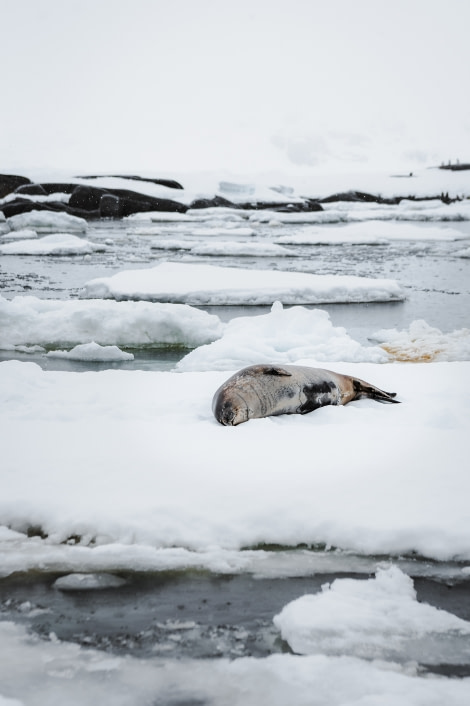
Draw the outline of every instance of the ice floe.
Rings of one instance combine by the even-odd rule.
[[[324,366],[366,380],[386,390],[396,391],[401,405],[383,405],[367,399],[341,407],[324,407],[310,414],[264,418],[229,429],[216,423],[211,411],[212,395],[229,373],[213,372],[185,373],[108,370],[97,373],[44,372],[35,363],[0,362],[0,426],[2,430],[2,474],[0,482],[0,525],[25,534],[33,526],[46,537],[20,541],[14,536],[1,542],[1,569],[21,571],[41,557],[37,544],[43,542],[43,553],[60,551],[62,569],[81,572],[82,549],[102,567],[134,548],[141,561],[156,560],[154,550],[171,548],[168,561],[199,563],[212,550],[214,567],[219,551],[273,543],[286,546],[324,544],[367,555],[401,555],[413,553],[439,560],[470,560],[470,524],[467,519],[470,479],[465,462],[469,430],[470,362],[383,365],[346,363]],[[82,547],[64,544],[71,536],[81,538]],[[221,552],[218,565],[226,561]]]
[[[231,320],[226,326],[221,338],[211,344],[199,347],[183,358],[177,365],[179,371],[216,370],[231,370],[257,363],[290,363],[306,358],[322,362],[343,361],[360,362],[386,362],[390,357],[381,347],[365,347],[350,337],[344,328],[332,326],[328,313],[322,310],[309,310],[299,305],[285,310],[280,302],[276,302],[269,314],[252,317],[238,317]]]
[[[126,580],[108,573],[72,573],[59,578],[53,583],[54,588],[64,591],[84,591],[101,589],[118,588],[126,584]]]
[[[0,239],[1,244],[14,240],[26,240],[37,239],[38,235],[35,230],[28,228],[18,230],[11,230],[5,233]]]
[[[211,703],[229,706],[258,706],[267,702],[272,706],[324,706],[350,706],[354,704],[405,704],[409,706],[467,706],[470,693],[470,678],[453,679],[420,674],[415,666],[371,662],[351,657],[332,657],[321,655],[300,657],[288,654],[276,654],[263,659],[249,657],[230,660],[221,658],[216,660],[164,659],[157,656],[140,658],[114,654],[60,640],[53,634],[43,639],[30,634],[25,626],[3,621],[0,625],[0,648],[4,656],[0,664],[0,706],[20,706],[24,705],[49,706],[53,703],[66,703],[71,706],[110,702],[124,706],[142,706],[155,701],[156,694],[160,703]]]
[[[94,341],[102,345],[118,345],[128,347],[154,347],[176,345],[191,348],[213,341],[222,335],[224,327],[218,317],[183,304],[167,304],[143,302],[121,302],[97,300],[65,300],[41,299],[31,296],[18,296],[9,301],[0,295],[0,349],[11,349],[26,345],[38,345],[50,347],[67,346]]]
[[[184,250],[189,252],[194,255],[247,257],[282,257],[296,255],[292,251],[278,244],[272,243],[268,241],[254,242],[220,241],[212,241],[208,242],[183,240],[164,238],[152,241],[151,248],[155,249],[172,250]]]
[[[30,228],[41,234],[62,233],[86,233],[88,225],[85,219],[62,212],[42,211],[33,210],[29,212],[12,216],[6,220],[12,230],[18,230],[26,228]]]
[[[342,302],[400,301],[406,297],[396,280],[364,278],[352,276],[318,275],[305,273],[221,267],[207,265],[164,262],[153,268],[123,271],[112,276],[91,280],[84,285],[83,296],[93,298],[137,299],[167,302],[181,302],[196,305],[271,305],[276,299],[286,304]]]
[[[61,350],[54,350],[47,353],[48,357],[60,358],[65,359],[81,361],[106,362],[129,361],[134,359],[134,355],[123,351],[115,345],[106,346],[102,346],[93,341],[89,343],[79,344],[69,351]]]
[[[379,569],[375,578],[366,580],[348,579],[337,579],[330,584],[325,584],[321,593],[305,595],[286,605],[273,621],[294,652],[300,654],[346,655],[370,659],[386,659],[400,662],[417,661],[428,664],[465,663],[470,645],[470,623],[448,612],[417,601],[413,581],[397,567],[392,566],[387,569]]]
[[[108,247],[102,243],[95,243],[75,235],[64,233],[54,233],[56,234],[47,235],[37,239],[20,240],[0,245],[0,254],[7,255],[53,255],[57,256],[80,255],[85,255],[97,252],[104,252]]]
[[[338,227],[333,226],[326,228],[304,228],[299,232],[279,237],[274,241],[280,244],[303,245],[325,245],[342,243],[349,244],[366,244],[377,245],[398,240],[408,240],[412,241],[433,240],[441,241],[469,239],[470,235],[452,228],[421,226],[372,220],[367,222],[348,224]]]

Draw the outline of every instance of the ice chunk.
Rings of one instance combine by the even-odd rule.
[[[404,292],[395,280],[365,278],[353,276],[319,275],[305,273],[221,267],[207,265],[164,262],[150,269],[123,271],[112,276],[91,280],[85,284],[83,296],[91,298],[140,299],[167,302],[183,302],[195,305],[271,305],[276,299],[288,304],[345,302],[397,301],[405,299]]]
[[[456,661],[456,650],[465,662],[470,646],[470,623],[452,614],[417,601],[412,580],[397,567],[392,566],[387,569],[379,569],[375,578],[366,580],[348,579],[337,579],[331,584],[324,585],[321,593],[303,596],[285,606],[279,614],[274,617],[274,623],[280,629],[282,636],[297,654],[310,654],[347,655],[365,658],[405,661],[418,659],[423,663],[442,663]],[[448,642],[450,637],[454,638],[453,645]]]
[[[184,357],[177,365],[179,371],[206,370],[231,370],[255,363],[292,363],[303,358],[308,358],[318,361],[359,361],[386,362],[389,356],[378,347],[364,347],[349,336],[344,328],[332,326],[328,313],[322,310],[309,310],[300,306],[284,309],[279,301],[273,305],[271,313],[254,317],[238,317],[228,322],[222,337],[209,345],[201,346]]]
[[[13,216],[7,219],[8,224],[12,230],[19,230],[25,228],[31,228],[38,233],[60,233],[64,232],[71,233],[86,233],[88,225],[85,219],[62,212],[44,211],[33,211]]]
[[[29,239],[16,241],[0,245],[0,254],[9,255],[54,255],[56,256],[89,254],[95,252],[102,252],[107,249],[106,245],[91,242],[87,240],[74,235],[57,233],[37,239]]]
[[[72,360],[103,362],[122,361],[129,361],[134,359],[134,355],[123,351],[114,345],[108,346],[102,346],[95,342],[80,344],[69,351],[61,350],[50,351],[47,355],[48,357],[61,358]]]
[[[90,301],[42,299],[31,296],[18,296],[8,301],[0,295],[0,348],[31,344],[46,346],[71,346],[93,340],[102,345],[118,345],[128,347],[156,347],[168,345],[178,345],[191,348],[213,341],[222,335],[224,326],[218,317],[184,304],[166,304],[142,302],[121,302],[94,300]]]
[[[59,578],[54,582],[53,586],[62,591],[77,591],[116,588],[123,586],[127,582],[123,579],[110,573],[73,573]]]

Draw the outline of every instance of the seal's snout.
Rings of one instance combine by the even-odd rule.
[[[235,417],[235,413],[231,404],[232,403],[225,403],[222,407],[218,421],[224,425],[229,426],[234,425]]]
[[[232,404],[230,400],[224,398],[224,395],[217,395],[214,399],[213,409],[214,415],[218,422],[226,426],[230,426],[234,425],[235,416],[235,411]]]

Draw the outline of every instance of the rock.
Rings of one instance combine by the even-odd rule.
[[[269,210],[279,212],[307,212],[323,210],[321,206],[316,200],[309,199],[301,202],[272,202],[256,201],[240,204],[239,207],[244,209],[257,210]]]
[[[11,193],[15,191],[15,189],[22,185],[29,184],[31,183],[30,179],[21,176],[13,175],[0,175],[0,199]]]
[[[337,193],[319,200],[320,203],[329,203],[341,201],[348,202],[355,202],[374,203],[394,205],[400,202],[400,198],[384,198],[368,193],[352,190],[350,191]]]
[[[9,218],[16,215],[29,212],[34,210],[39,211],[66,211],[66,204],[59,202],[37,202],[26,199],[19,198],[5,204],[0,207],[6,218]]]
[[[56,183],[41,183],[40,185],[48,195],[54,193],[59,193],[72,194],[77,187],[77,183]]]
[[[189,208],[194,209],[200,209],[216,207],[224,207],[236,209],[240,207],[238,205],[223,197],[217,195],[212,198],[202,198],[196,199],[190,204]]]
[[[43,187],[40,184],[32,183],[30,184],[25,184],[20,186],[16,188],[14,193],[18,194],[37,195],[47,195],[47,193]]]
[[[160,211],[184,213],[189,207],[173,200],[157,198],[129,190],[113,189],[108,189],[78,185],[73,191],[68,205],[72,208],[92,211],[98,209],[102,217],[120,218],[139,212]]]

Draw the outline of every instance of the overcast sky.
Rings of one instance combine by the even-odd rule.
[[[155,173],[219,169],[251,173],[266,170],[393,167],[414,168],[450,159],[470,160],[469,40],[470,2],[461,0],[235,0],[0,0],[1,29],[0,56],[2,69],[0,123],[0,171],[42,167],[95,171],[151,171]]]

